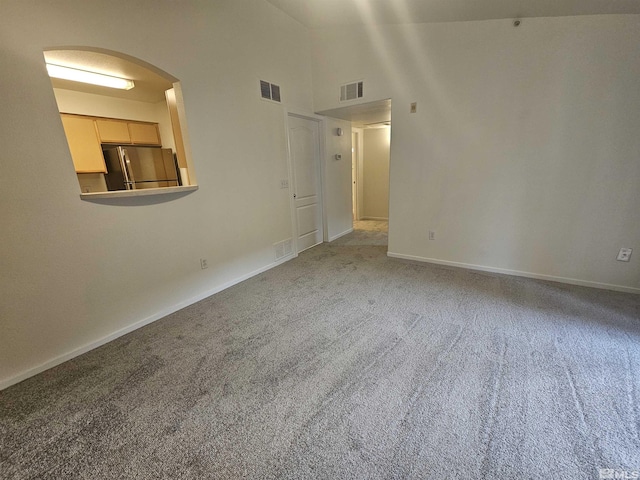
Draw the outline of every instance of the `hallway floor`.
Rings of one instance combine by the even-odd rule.
[[[362,246],[370,245],[375,246],[384,246],[388,245],[388,221],[372,220],[356,220],[353,225],[354,231],[329,243],[331,245]]]

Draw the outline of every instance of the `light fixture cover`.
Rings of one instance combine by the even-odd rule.
[[[129,90],[135,86],[133,81],[128,79],[68,67],[47,63],[46,65],[49,76],[55,78],[63,79],[118,89]]]

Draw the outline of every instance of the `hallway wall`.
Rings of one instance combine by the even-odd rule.
[[[363,218],[376,219],[388,219],[389,213],[389,170],[390,148],[390,128],[368,128],[363,130],[364,134],[363,149],[363,194],[364,198],[362,212]]]

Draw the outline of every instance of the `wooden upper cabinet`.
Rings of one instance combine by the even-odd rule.
[[[152,123],[132,122],[128,122],[129,133],[131,139],[131,143],[135,144],[150,145],[161,145],[161,141],[157,124]]]
[[[162,146],[159,133],[158,125],[154,123],[144,122],[139,122],[123,120],[103,118],[96,118],[96,124],[99,134],[101,143],[123,144],[152,145]]]
[[[112,119],[98,118],[95,120],[101,143],[105,143],[128,144],[132,143],[130,135],[127,121]]]
[[[97,133],[94,119],[89,117],[61,114],[62,121],[73,162],[77,173],[104,173],[107,171],[101,147],[100,140]]]
[[[153,123],[61,113],[61,117],[75,168],[77,173],[107,173],[101,144],[136,145],[162,146],[157,123]]]

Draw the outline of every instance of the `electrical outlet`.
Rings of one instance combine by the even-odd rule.
[[[410,104],[410,113],[416,113],[417,111],[417,102],[414,102]]]
[[[206,269],[208,268],[208,264],[207,259],[203,258],[200,259],[201,269]]]
[[[618,261],[629,262],[632,253],[632,249],[630,248],[621,248],[618,254],[617,259]]]
[[[429,230],[428,232],[428,236],[429,240],[435,240],[435,231]]]

